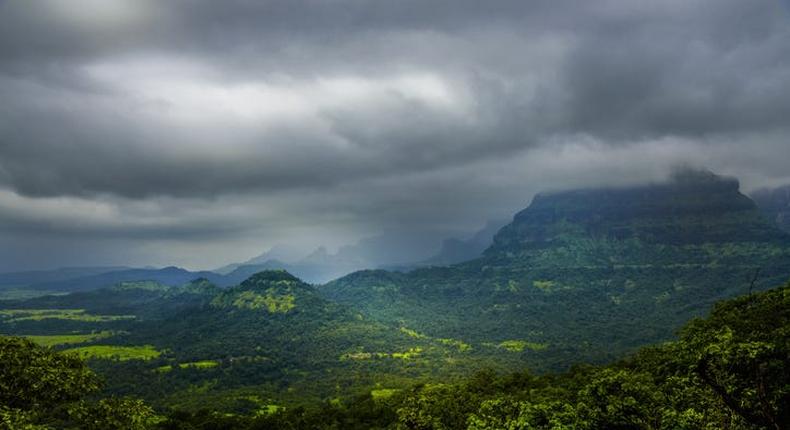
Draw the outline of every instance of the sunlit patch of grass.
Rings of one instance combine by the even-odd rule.
[[[542,343],[531,342],[520,340],[507,340],[498,344],[497,346],[512,352],[521,352],[527,349],[534,351],[538,351],[545,350],[549,345]]]
[[[202,361],[180,363],[173,365],[168,365],[162,366],[157,368],[156,371],[166,373],[172,370],[174,365],[182,369],[192,368],[199,369],[204,369],[213,368],[219,366],[219,362],[215,360],[200,360]]]
[[[555,284],[553,281],[543,280],[536,280],[532,282],[534,287],[544,291],[550,291],[554,288]]]
[[[460,340],[448,338],[438,338],[436,340],[443,344],[448,346],[452,346],[456,348],[461,352],[465,352],[471,350],[472,346]]]
[[[109,331],[102,331],[102,332],[87,334],[52,335],[21,335],[24,337],[42,346],[50,347],[60,345],[67,345],[83,343],[105,338],[110,337],[116,333]]]
[[[401,327],[400,330],[403,333],[413,338],[420,339],[426,339],[429,337],[425,335],[414,330],[409,329],[405,327]]]
[[[135,319],[134,315],[95,315],[89,314],[83,309],[7,309],[5,310],[0,310],[0,318],[5,322],[34,321],[39,321],[49,319],[55,319],[90,322],[103,322]]]
[[[391,353],[381,352],[356,352],[343,354],[340,358],[342,360],[353,360],[358,361],[375,359],[396,358],[394,359],[409,360],[418,357],[424,350],[420,347],[415,347],[403,352],[395,352]]]
[[[274,414],[278,412],[283,407],[275,404],[266,404],[261,407],[258,411],[256,411],[255,415],[260,416],[262,416]]]
[[[380,401],[385,400],[391,397],[395,394],[401,390],[397,389],[389,389],[384,388],[380,389],[374,389],[370,391],[371,396],[374,401]]]
[[[392,353],[391,356],[398,359],[407,360],[418,357],[422,353],[423,349],[419,347],[415,347],[408,350],[404,352],[400,352]]]
[[[64,351],[77,354],[84,358],[103,359],[117,360],[121,361],[132,360],[150,360],[160,356],[161,352],[157,350],[151,345],[135,346],[94,345],[68,349]]]

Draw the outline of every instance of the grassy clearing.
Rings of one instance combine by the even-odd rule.
[[[454,347],[458,349],[458,351],[463,352],[469,351],[473,348],[468,344],[460,340],[448,338],[438,338],[437,341],[445,345]]]
[[[434,340],[444,345],[453,347],[457,348],[459,352],[464,352],[468,351],[472,349],[471,345],[459,340],[448,338],[432,338],[424,334],[408,328],[404,327],[400,327],[399,331],[413,338],[417,339]]]
[[[429,339],[429,337],[425,335],[414,330],[409,329],[405,327],[401,327],[399,331],[413,338],[420,339]]]
[[[553,290],[556,284],[552,281],[544,280],[535,280],[532,285],[536,288],[547,292]]]
[[[86,334],[54,335],[21,335],[24,337],[42,346],[50,347],[54,346],[63,345],[77,344],[92,341],[109,337],[116,333],[109,331],[103,331],[98,333]]]
[[[199,361],[193,362],[180,363],[173,365],[168,365],[162,366],[157,368],[156,371],[164,373],[170,372],[173,368],[175,366],[182,369],[191,368],[200,369],[204,369],[213,368],[219,366],[220,362],[213,360],[203,360]]]
[[[265,405],[264,405],[257,411],[255,413],[256,416],[265,416],[274,414],[278,412],[283,407],[275,404],[267,404]]]
[[[68,349],[65,352],[75,353],[84,358],[106,359],[122,361],[131,360],[148,360],[156,358],[160,356],[161,352],[157,350],[151,345],[134,346],[92,345],[88,346]]]
[[[502,348],[512,352],[521,352],[527,349],[534,351],[538,351],[545,350],[549,345],[542,343],[531,342],[520,340],[506,340],[497,345],[500,348]]]
[[[395,352],[391,353],[381,352],[356,352],[343,354],[340,358],[340,360],[353,360],[358,361],[376,359],[395,358],[393,359],[409,360],[420,356],[423,351],[422,347],[415,347],[403,352]]]
[[[370,392],[371,396],[374,401],[380,401],[388,399],[401,390],[397,389],[375,389]]]
[[[6,310],[0,310],[0,318],[5,322],[34,321],[39,321],[49,319],[55,319],[90,322],[103,322],[135,319],[134,315],[95,315],[89,314],[83,309],[8,309]]]
[[[244,291],[232,302],[233,306],[242,309],[251,309],[249,310],[264,309],[270,313],[287,313],[295,307],[295,297],[289,294],[285,295],[278,295],[268,292],[265,296],[251,291]]]

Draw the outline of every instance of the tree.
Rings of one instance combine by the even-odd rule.
[[[9,337],[0,337],[0,405],[10,409],[29,411],[36,409],[49,409],[65,403],[75,401],[97,390],[99,386],[98,378],[77,356],[58,353],[50,349],[41,347],[26,339]]]
[[[790,366],[790,284],[784,288],[773,290],[757,295],[751,295],[717,304],[709,318],[692,322],[683,331],[679,342],[694,373],[728,408],[747,422],[760,427],[781,430],[790,428],[790,374],[787,370]]]
[[[10,337],[0,337],[0,422],[0,428],[32,430],[59,428],[141,430],[152,428],[157,419],[152,409],[139,400],[110,398],[92,402],[81,400],[86,396],[97,391],[99,387],[99,380],[80,358],[74,355],[60,353],[48,348],[41,347],[26,339]]]

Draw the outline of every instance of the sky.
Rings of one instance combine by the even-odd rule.
[[[790,182],[790,3],[777,0],[515,0],[511,1],[445,0],[284,0],[280,1],[204,0],[0,0],[0,271],[82,265],[178,265],[192,269],[216,267],[249,258],[279,243],[307,251],[323,244],[331,249],[371,236],[433,238],[481,229],[487,220],[510,218],[539,191],[659,181],[678,165],[697,166],[740,178],[743,191]]]

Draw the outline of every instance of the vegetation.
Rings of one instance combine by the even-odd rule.
[[[207,369],[216,367],[220,364],[218,361],[210,360],[202,360],[200,361],[183,363],[179,363],[174,365],[167,365],[158,367],[156,370],[160,372],[168,372],[172,370],[174,366],[183,369],[189,368],[202,369]]]
[[[5,427],[46,426],[57,428],[114,428],[217,429],[221,428],[354,429],[721,429],[788,428],[788,287],[765,292],[790,277],[790,238],[762,218],[730,181],[717,181],[626,190],[589,190],[540,197],[497,235],[494,245],[480,259],[448,267],[423,268],[412,272],[362,271],[321,287],[308,285],[284,271],[263,271],[232,287],[220,289],[202,278],[177,287],[150,281],[124,282],[101,290],[0,302],[0,333],[29,337],[47,348],[20,339],[8,339],[10,364],[36,377],[7,373],[0,413]],[[37,378],[67,378],[66,394],[54,391],[47,410],[36,404],[14,404],[16,381],[44,391],[50,382],[32,383]],[[139,420],[113,422],[120,407]],[[166,419],[157,424],[151,408]]]
[[[480,371],[461,383],[423,384],[404,390],[381,389],[345,402],[329,402],[320,407],[279,409],[271,414],[252,416],[224,416],[206,411],[191,413],[173,412],[161,428],[324,429],[334,428],[355,429],[381,428],[406,429],[458,429],[481,430],[520,429],[720,429],[744,430],[760,428],[785,429],[790,425],[790,374],[786,373],[790,360],[790,285],[782,288],[719,303],[708,318],[695,320],[684,327],[677,341],[642,349],[626,359],[608,366],[578,366],[565,373],[541,375],[521,372],[500,376],[490,371]]]
[[[79,344],[110,337],[115,333],[108,331],[96,332],[98,333],[84,334],[58,335],[29,335],[24,337],[42,346],[51,346],[66,345]]]
[[[764,218],[750,199],[738,192],[736,181],[701,175],[672,184],[620,189],[579,190],[539,196],[495,236],[493,245],[478,259],[448,267],[425,268],[406,273],[372,270],[355,273],[318,288],[325,298],[358,309],[371,319],[405,327],[428,338],[455,339],[469,345],[476,355],[492,357],[506,352],[516,359],[505,364],[512,369],[524,364],[538,371],[561,371],[578,362],[603,364],[617,359],[643,345],[670,340],[676,329],[692,318],[704,315],[716,301],[781,284],[790,276],[790,237]]]
[[[84,358],[93,358],[117,360],[121,361],[130,360],[150,360],[158,357],[162,353],[155,349],[150,345],[138,346],[123,346],[101,345],[86,346],[68,349],[64,351],[74,353]]]
[[[97,391],[100,379],[77,357],[70,354],[62,354],[20,338],[0,337],[0,385],[0,428],[33,430],[56,429],[107,429],[140,430],[153,428],[159,420],[152,409],[138,400],[123,398],[106,398],[95,400],[87,400],[87,396]]]
[[[39,321],[49,319],[67,320],[93,322],[102,322],[136,318],[132,315],[93,315],[86,313],[84,309],[13,309],[11,310],[0,310],[0,318],[4,318],[9,323],[25,321]]]

